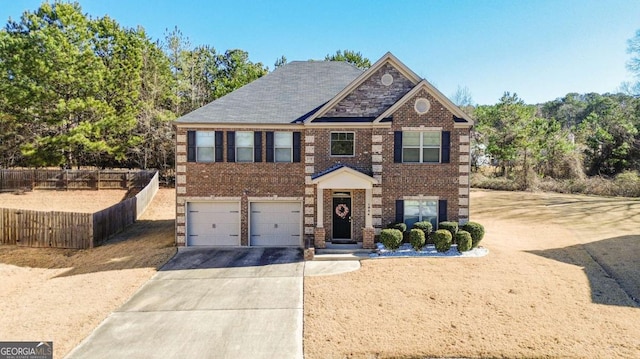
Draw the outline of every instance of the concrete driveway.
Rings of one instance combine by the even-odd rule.
[[[304,264],[301,250],[292,248],[270,248],[194,249],[188,248],[182,250],[173,258],[127,302],[98,326],[94,332],[69,354],[66,358],[302,358],[303,298],[303,280]]]

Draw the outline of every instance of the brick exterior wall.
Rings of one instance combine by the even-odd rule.
[[[178,127],[176,139],[177,146],[176,161],[177,220],[176,233],[178,245],[184,245],[186,232],[185,205],[190,200],[213,200],[219,198],[239,200],[241,204],[241,211],[240,216],[241,228],[240,239],[241,245],[248,245],[249,211],[249,199],[270,197],[281,198],[290,198],[301,202],[304,196],[305,186],[304,161],[297,163],[265,163],[266,141],[262,141],[263,162],[248,163],[226,162],[227,154],[227,147],[223,146],[223,157],[226,161],[210,163],[187,162],[186,143],[187,131],[195,131],[199,130],[210,131],[246,131],[246,128],[234,128],[220,129],[189,127]],[[264,137],[264,131],[283,131],[281,130],[261,129]],[[305,154],[303,145],[302,152],[302,159]]]
[[[385,138],[383,142],[383,161],[382,186],[383,190],[382,219],[383,226],[395,221],[395,201],[407,196],[432,196],[447,200],[447,216],[449,221],[460,221],[460,214],[459,194],[460,188],[459,169],[461,164],[460,159],[460,136],[469,135],[469,128],[454,128],[453,114],[424,90],[419,92],[396,111],[393,116],[393,122],[390,130],[386,131]],[[450,163],[446,164],[416,163],[394,163],[393,131],[401,131],[405,128],[439,128],[443,131],[451,131]],[[418,115],[414,108],[415,99],[420,97],[428,99],[431,105],[430,109],[426,114]],[[468,159],[464,164],[468,166]],[[464,196],[468,198],[468,194]]]
[[[371,137],[372,129],[368,128],[360,129],[335,127],[330,129],[323,128],[321,129],[307,129],[306,133],[315,136],[315,160],[314,164],[317,172],[323,171],[337,163],[345,164],[367,173],[371,174],[372,159],[371,154]],[[331,142],[330,140],[332,132],[354,132],[354,156],[331,156],[330,152]]]
[[[365,229],[366,211],[366,193],[364,189],[348,190],[352,195],[352,238],[370,245],[372,233],[378,234],[381,229],[395,220],[395,201],[410,196],[427,196],[447,200],[447,220],[463,222],[468,221],[469,193],[469,128],[455,126],[452,113],[434,97],[422,90],[393,113],[393,122],[376,125],[364,124],[361,129],[356,126],[331,128],[314,126],[296,127],[294,131],[301,131],[301,163],[265,163],[266,141],[262,141],[263,163],[227,163],[226,133],[223,157],[225,161],[217,163],[201,163],[187,162],[187,130],[248,131],[251,127],[222,128],[177,126],[176,147],[176,244],[186,245],[186,203],[190,201],[223,199],[240,202],[241,245],[249,245],[249,201],[253,198],[285,198],[303,203],[302,225],[305,245],[321,247],[315,235],[332,240],[333,190],[323,190],[323,228],[317,228],[317,188],[312,182],[312,175],[339,163],[346,164],[376,178],[380,183],[373,186],[371,207],[373,229]],[[391,65],[386,64],[330,111],[325,116],[377,116],[413,88],[413,84]],[[421,128],[439,128],[451,132],[450,164],[394,163],[394,131]],[[355,156],[330,157],[330,132],[355,132]],[[414,109],[415,98],[426,97],[432,106],[426,114],[418,115]],[[395,79],[390,86],[381,85],[381,76],[388,73]],[[284,131],[280,129],[259,128],[264,137],[265,131]]]

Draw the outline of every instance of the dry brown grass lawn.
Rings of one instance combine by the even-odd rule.
[[[176,252],[174,245],[175,189],[161,189],[150,206],[140,220],[103,246],[88,250],[25,248],[13,246],[0,246],[0,339],[6,341],[54,341],[54,358],[62,358],[93,330],[106,316],[121,305]],[[95,201],[97,196],[105,191],[91,192]]]
[[[121,201],[126,196],[127,190],[112,190],[88,191],[66,191],[44,190],[24,192],[19,194],[8,192],[0,193],[0,208],[10,208],[30,210],[47,211],[77,212],[82,213],[93,213],[111,206]]]
[[[421,358],[426,357],[513,358],[640,358],[640,305],[631,298],[640,298],[640,201],[635,199],[608,198],[541,193],[520,193],[481,191],[472,191],[472,220],[485,224],[487,233],[482,245],[490,249],[489,255],[481,258],[420,258],[365,260],[360,271],[334,276],[304,278],[304,358]]]
[[[305,278],[305,311],[304,345],[306,358],[366,358],[481,357],[640,358],[640,307],[631,298],[640,298],[640,237],[637,229],[640,223],[640,200],[565,195],[472,191],[472,219],[485,225],[488,234],[482,244],[491,250],[484,258],[423,258],[367,260],[359,271],[337,276]],[[175,190],[162,189],[141,220],[104,246],[89,250],[38,249],[0,245],[0,340],[53,340],[55,358],[61,358],[82,340],[108,315],[125,301],[173,255]]]

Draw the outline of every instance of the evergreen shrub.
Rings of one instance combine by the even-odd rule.
[[[421,221],[413,224],[413,228],[421,229],[424,233],[426,237],[431,231],[432,233],[433,227],[430,221]]]
[[[448,251],[451,247],[452,240],[452,236],[450,231],[444,229],[440,229],[434,232],[434,239],[436,250],[439,252],[444,252]]]
[[[407,226],[405,223],[399,222],[395,222],[388,225],[387,228],[392,229],[396,229],[402,232],[403,233],[407,231]]]
[[[459,230],[456,234],[456,236],[457,248],[460,253],[471,250],[472,248],[472,237],[470,233],[466,231],[462,230]]]
[[[391,250],[395,250],[399,248],[401,244],[403,239],[403,235],[401,231],[397,229],[388,228],[382,230],[380,236],[380,241],[387,249]]]
[[[474,222],[468,222],[459,228],[470,233],[472,240],[472,248],[476,248],[484,237],[485,231],[484,227],[480,223]]]
[[[410,243],[413,248],[417,251],[421,250],[424,247],[425,243],[425,234],[423,230],[418,228],[412,228],[409,235],[410,239]]]

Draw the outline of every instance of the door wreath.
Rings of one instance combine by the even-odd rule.
[[[343,219],[345,219],[349,213],[349,208],[344,204],[338,204],[335,209],[335,213],[340,217]]]

